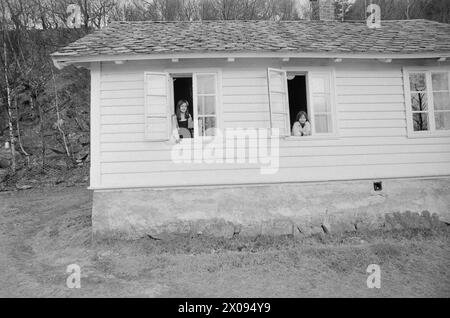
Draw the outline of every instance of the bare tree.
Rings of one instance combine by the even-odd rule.
[[[4,76],[6,92],[6,97],[7,101],[6,105],[7,109],[8,119],[9,134],[11,154],[12,158],[12,164],[11,166],[14,173],[16,170],[16,160],[15,143],[13,123],[12,103],[11,100],[11,92],[8,75],[9,70],[8,59],[6,45],[6,36],[7,31],[5,27],[3,27],[3,62]]]

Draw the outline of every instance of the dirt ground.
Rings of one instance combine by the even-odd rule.
[[[79,187],[55,187],[32,190],[0,193],[0,297],[322,297],[450,297],[450,243],[450,234],[448,230],[437,232],[413,230],[384,233],[357,234],[317,236],[312,238],[270,237],[219,239],[179,236],[161,242],[146,237],[132,242],[118,241],[93,242],[91,238],[91,192]],[[369,264],[378,264],[381,268],[381,289],[368,289],[366,283],[369,274],[365,272]],[[72,263],[81,267],[81,289],[71,289],[66,286],[67,268]]]

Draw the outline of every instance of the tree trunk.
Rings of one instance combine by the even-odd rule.
[[[29,166],[29,156],[30,156],[25,150],[22,143],[21,137],[20,124],[20,120],[18,108],[17,103],[17,99],[14,99],[15,110],[16,114],[16,127],[18,138],[18,143],[23,155],[26,157],[27,161],[27,166]]]
[[[46,146],[45,142],[44,125],[44,116],[42,108],[40,104],[36,100],[36,104],[34,101],[34,97],[32,95],[31,100],[32,107],[37,106],[38,111],[39,115],[39,127],[41,142],[41,154],[42,158],[41,165],[41,170],[44,171],[45,165],[45,160]]]
[[[50,66],[51,71],[52,75],[52,79],[54,88],[55,100],[55,106],[57,117],[57,127],[63,139],[63,143],[65,148],[66,154],[69,159],[72,159],[69,149],[66,136],[64,131],[62,128],[61,119],[59,110],[59,106],[57,90],[55,78],[53,70],[53,66]]]
[[[8,69],[7,54],[5,38],[3,42],[4,64],[4,75],[6,88],[7,100],[8,121],[10,142],[11,146],[10,146],[12,158],[11,165],[11,167],[14,173],[16,170],[16,154],[15,149],[14,130],[12,120],[12,113],[11,96],[11,92],[9,84],[8,73]]]

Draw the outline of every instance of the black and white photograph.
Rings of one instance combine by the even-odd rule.
[[[286,308],[300,310],[291,299],[318,298],[450,298],[450,0],[0,0],[0,298],[152,298],[152,306],[164,305],[164,312],[176,314],[194,313],[204,316],[234,313],[277,313],[284,298]]]

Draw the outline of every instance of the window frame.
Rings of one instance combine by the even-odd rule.
[[[218,104],[219,102],[218,93],[219,95],[218,78],[218,74],[214,72],[195,72],[192,74],[193,104],[193,116],[194,116],[193,120],[194,124],[194,134],[193,138],[200,138],[205,139],[214,138],[214,136],[204,136],[199,135],[199,118],[216,117],[216,129],[220,129],[219,124]],[[199,75],[214,76],[216,85],[215,90],[215,94],[197,94],[197,86],[198,82],[196,76]],[[204,114],[199,116],[198,107],[198,99],[199,95],[204,96],[215,96],[215,116],[209,116]]]
[[[300,76],[306,76],[307,105],[308,115],[311,125],[312,135],[308,136],[292,136],[292,124],[289,128],[290,136],[285,137],[285,140],[289,141],[306,140],[331,140],[340,138],[339,127],[336,92],[336,79],[335,68],[327,67],[310,67],[304,68],[300,67],[282,67],[281,69],[286,71],[287,74],[297,74]],[[312,105],[312,91],[310,85],[310,73],[325,74],[330,77],[330,103],[332,119],[333,129],[332,133],[316,133],[315,130],[314,111]],[[289,93],[288,95],[288,106],[289,104]],[[290,111],[289,106],[287,111]]]
[[[194,140],[201,140],[206,141],[213,140],[216,136],[199,136],[198,133],[197,103],[197,98],[195,88],[196,82],[194,78],[196,74],[205,74],[209,75],[214,74],[216,79],[216,129],[221,130],[223,126],[223,121],[222,90],[222,70],[219,68],[167,68],[162,71],[167,73],[170,79],[177,77],[188,76],[192,78],[193,110],[193,114],[194,134],[192,138],[179,140],[182,143],[190,143]],[[170,80],[170,85],[169,89],[170,93],[169,102],[170,115],[171,119],[175,113],[174,109],[175,109],[173,81]]]
[[[448,73],[448,90],[450,95],[450,65],[445,66],[433,67],[405,67],[402,69],[403,75],[405,104],[406,110],[407,134],[408,138],[429,138],[450,136],[450,129],[444,130],[436,130],[435,109],[432,82],[432,73]],[[419,113],[412,110],[410,80],[410,75],[415,73],[424,73],[426,77],[426,83],[427,87],[426,89],[428,108],[427,112],[429,116],[428,121],[429,130],[420,131],[414,131],[413,113]]]

